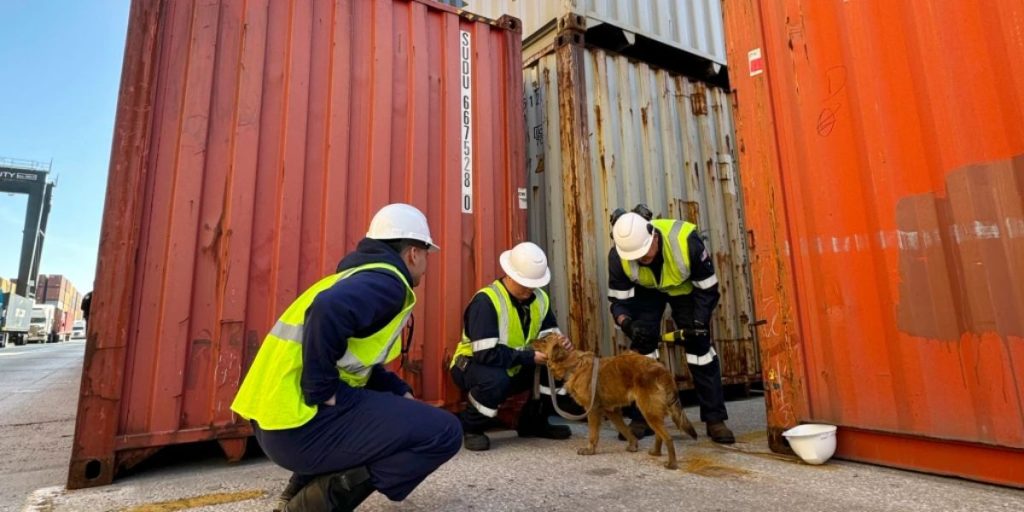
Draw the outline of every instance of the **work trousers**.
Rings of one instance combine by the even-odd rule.
[[[350,400],[336,406],[320,406],[314,418],[300,427],[283,430],[263,430],[253,421],[255,434],[262,449],[273,462],[295,473],[291,481],[303,485],[319,475],[334,473],[361,466],[368,467],[373,487],[393,501],[402,501],[429,475],[458,452],[462,443],[462,429],[457,418],[449,412],[417,401],[385,392],[357,389]]]

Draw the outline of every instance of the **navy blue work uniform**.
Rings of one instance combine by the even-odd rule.
[[[469,433],[480,434],[493,424],[498,408],[508,397],[532,389],[535,371],[541,371],[541,393],[548,395],[546,366],[538,368],[534,361],[535,351],[529,348],[515,349],[503,344],[497,343],[490,348],[475,350],[463,360],[457,357],[450,370],[454,383],[461,389],[467,392],[468,406],[461,416],[464,429]],[[499,338],[499,318],[495,307],[486,294],[478,292],[466,308],[464,315],[464,338],[473,341]],[[523,409],[516,428],[521,431],[543,429],[547,426],[547,418],[552,410],[549,399],[539,402],[531,400]],[[531,306],[539,297],[535,294],[523,301],[510,296],[512,306],[516,308],[521,325],[508,327],[512,329],[520,329],[527,341],[532,317]],[[560,333],[555,315],[548,307],[539,326],[538,338],[551,333]],[[514,375],[508,375],[513,367],[520,367],[518,371],[513,370]],[[505,286],[499,279],[497,286]]]
[[[614,320],[623,315],[630,318],[633,324],[649,334],[632,340],[630,348],[641,354],[650,354],[658,348],[661,330],[661,321],[666,305],[671,306],[671,315],[678,328],[700,327],[710,329],[711,318],[720,296],[713,262],[698,233],[694,231],[687,238],[690,267],[689,280],[695,285],[691,293],[671,296],[659,290],[645,287],[631,281],[615,248],[611,248],[608,256],[610,309]],[[720,363],[712,345],[711,336],[688,336],[683,345],[700,407],[700,419],[705,422],[725,421],[728,417],[725,406]],[[664,260],[666,237],[660,237],[661,249],[651,263],[645,265],[659,280]]]
[[[402,310],[406,294],[405,286],[396,275],[386,271],[369,270],[354,274],[320,293],[307,311],[303,331],[301,388],[305,402],[311,405],[320,404],[313,419],[297,428],[282,430],[264,430],[254,423],[254,431],[260,446],[273,462],[293,472],[292,482],[303,485],[319,475],[335,473],[360,466],[367,467],[373,487],[393,501],[403,500],[429,475],[458,452],[462,441],[461,424],[451,413],[403,396],[411,389],[401,378],[380,365],[375,365],[365,387],[351,387],[339,378],[337,362],[347,350],[347,339],[364,337],[382,329]],[[346,256],[338,266],[338,272],[370,263],[381,262],[395,266],[411,283],[411,277],[405,263],[391,247],[379,240],[363,239],[355,251]],[[323,405],[333,395],[335,406]]]

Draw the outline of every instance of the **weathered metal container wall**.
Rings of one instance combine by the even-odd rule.
[[[551,50],[526,66],[525,83],[528,145],[527,162],[530,185],[530,238],[546,248],[553,271],[551,288],[556,313],[577,342],[608,355],[624,350],[628,342],[612,323],[607,301],[608,255],[612,247],[608,217],[616,207],[631,208],[640,201],[647,204],[658,217],[685,219],[696,223],[715,259],[722,297],[714,318],[714,330],[723,365],[723,377],[727,383],[747,383],[760,379],[756,345],[749,325],[753,316],[745,238],[734,157],[731,103],[726,92],[603,50],[575,45],[563,35]],[[681,363],[682,350],[674,348],[663,359],[682,379],[690,376]]]
[[[585,29],[602,24],[607,24],[685,51],[724,65],[726,60],[721,0],[455,0],[465,10],[494,18],[506,14],[522,19],[524,37],[528,37],[569,14],[576,14],[585,18]]]
[[[781,431],[803,420],[839,424],[837,456],[1024,487],[1024,212],[1024,68],[1024,4],[1018,0],[983,0],[972,2],[855,2],[788,0],[726,0],[725,13],[737,100],[738,140],[748,220],[754,236],[753,261],[757,313],[768,322],[760,331],[772,447],[784,450]]]
[[[453,404],[459,395],[448,387],[447,362],[461,330],[463,307],[475,291],[498,274],[498,253],[526,237],[526,215],[518,194],[525,193],[521,39],[517,20],[482,21],[462,18],[452,8],[424,0],[326,1],[224,0],[207,2],[135,0],[132,5],[95,287],[68,487],[109,484],[118,468],[133,465],[165,445],[216,439],[232,460],[241,457],[250,428],[228,409],[239,383],[272,322],[305,287],[333,271],[340,258],[364,236],[372,213],[388,202],[405,201],[424,210],[442,251],[432,257],[415,312],[415,336],[402,372],[420,398],[437,405]],[[470,179],[471,213],[465,211],[465,180]]]

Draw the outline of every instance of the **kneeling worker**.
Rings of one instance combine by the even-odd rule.
[[[242,417],[251,420],[257,441],[272,462],[294,472],[278,506],[287,512],[351,511],[376,490],[395,502],[403,500],[429,475],[458,452],[461,444],[461,426],[451,414],[413,399],[409,385],[382,366],[401,355],[401,332],[410,318],[416,298],[413,291],[426,271],[428,252],[436,251],[423,213],[407,204],[391,204],[381,209],[372,219],[367,236],[339,264],[338,273],[322,279],[299,296],[284,312],[264,340],[230,408]]]
[[[474,451],[489,450],[491,440],[483,433],[495,422],[498,407],[510,396],[531,389],[535,371],[544,371],[545,354],[527,348],[530,341],[552,333],[561,334],[547,295],[541,288],[550,282],[550,273],[544,251],[534,243],[524,242],[501,254],[499,262],[506,275],[478,292],[465,310],[463,339],[458,345],[450,366],[451,375],[457,386],[467,393],[468,406],[460,415],[464,432],[465,448]],[[550,400],[531,400],[524,407],[518,419],[517,430],[520,437],[539,437],[551,439],[567,439],[572,435],[568,426],[548,424]],[[562,342],[567,349],[573,348],[568,339],[563,337]],[[547,384],[545,372],[541,377],[541,383]]]

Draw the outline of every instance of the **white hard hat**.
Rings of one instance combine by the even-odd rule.
[[[654,239],[649,223],[645,218],[638,214],[630,212],[621,215],[616,221],[613,227],[613,239],[618,254],[622,260],[629,261],[640,259],[646,255]]]
[[[511,249],[502,253],[499,259],[500,264],[505,273],[518,284],[528,288],[539,288],[547,285],[550,281],[550,271],[548,267],[546,255],[540,247],[530,242],[523,242]]]
[[[441,249],[432,241],[426,217],[420,210],[413,206],[402,203],[394,203],[385,206],[376,213],[371,222],[366,236],[371,239],[384,240],[410,239],[427,243],[431,252]]]

